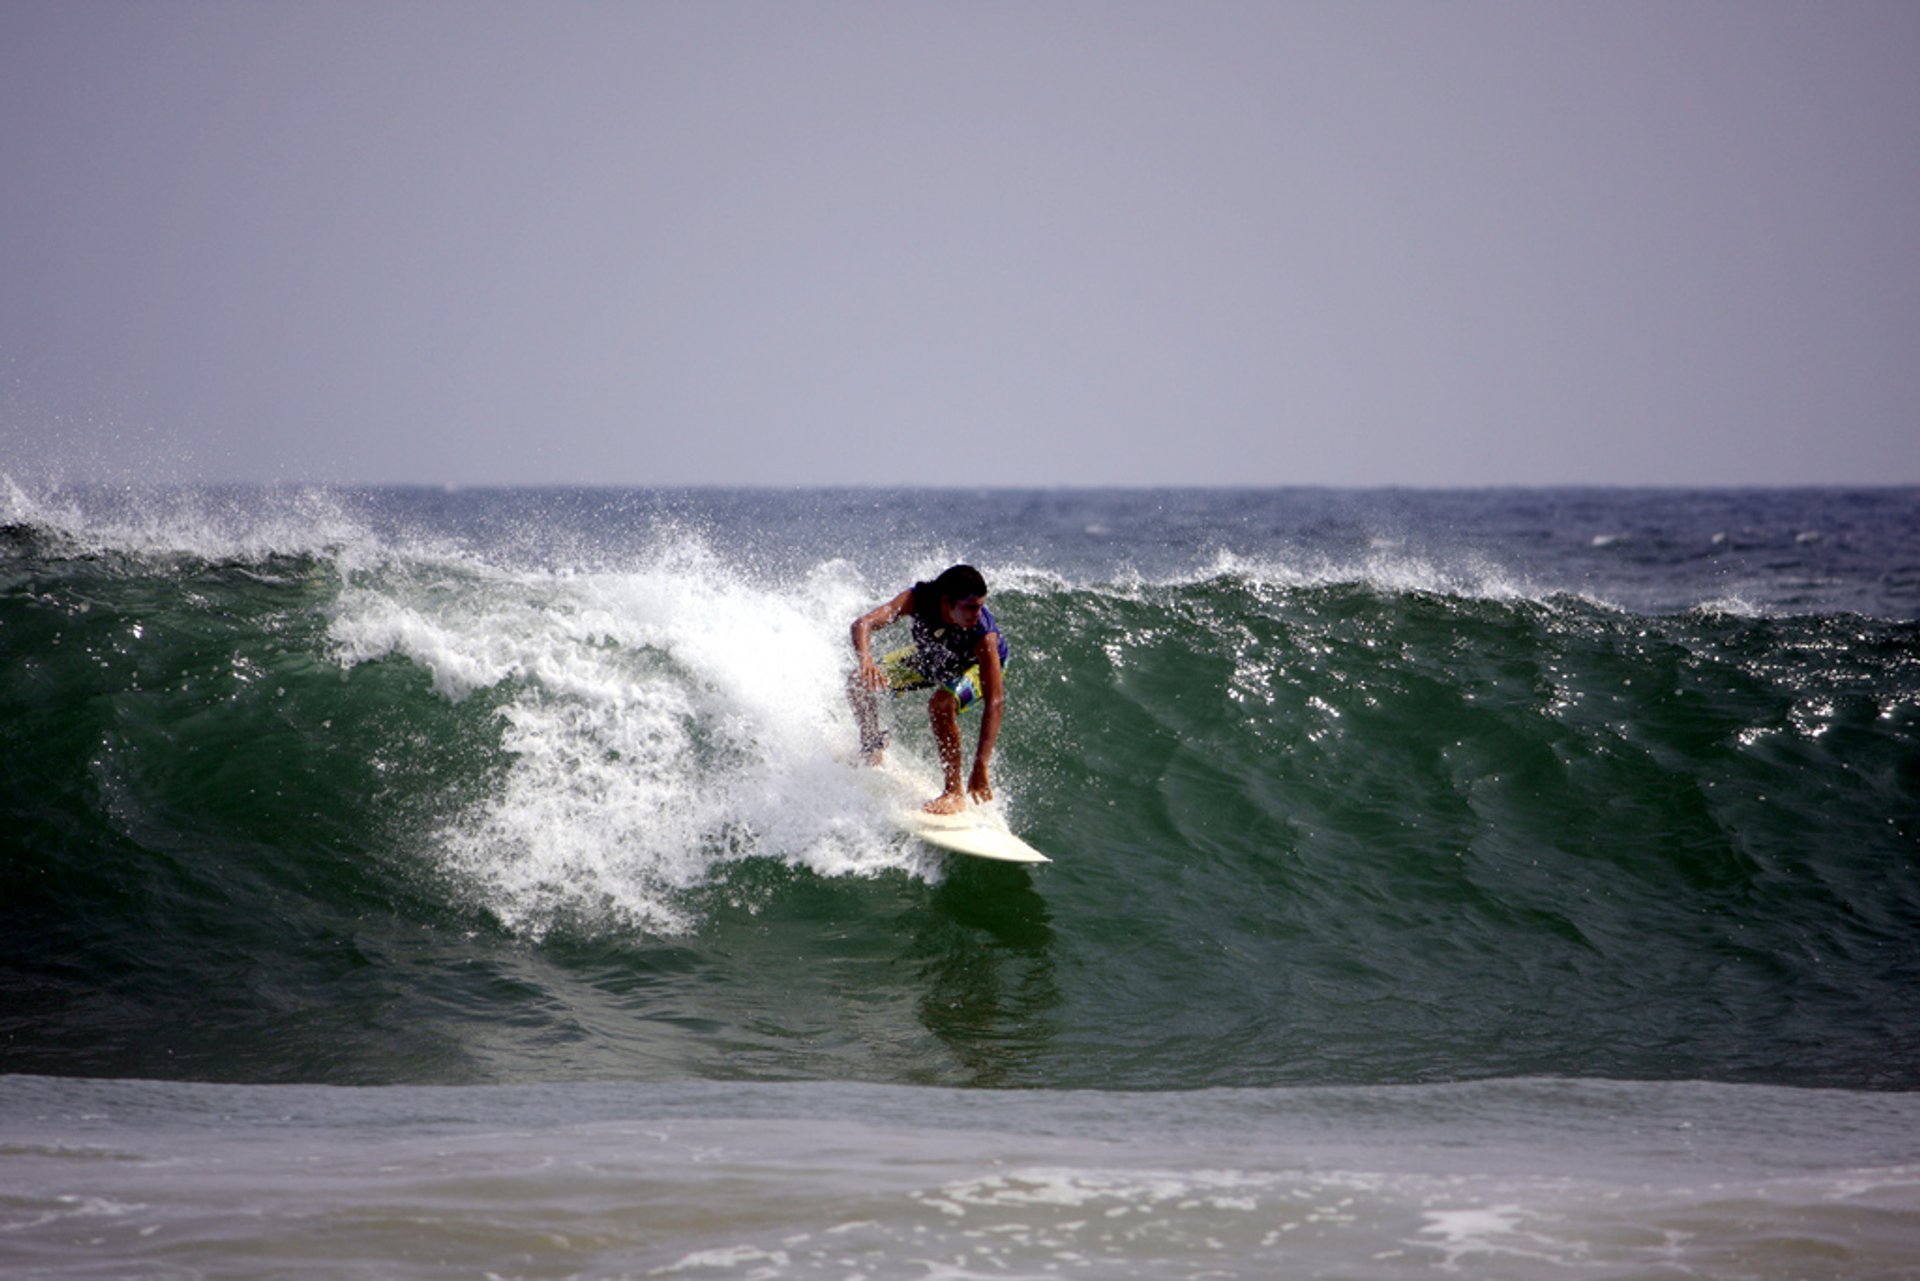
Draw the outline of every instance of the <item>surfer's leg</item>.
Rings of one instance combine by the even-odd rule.
[[[867,689],[856,670],[849,678],[847,690],[859,732],[862,759],[868,764],[880,765],[888,743],[888,733],[882,725],[876,691]],[[877,663],[887,679],[886,690],[895,696],[928,687],[930,681],[911,664],[916,652],[913,646],[906,646],[884,655]]]
[[[880,723],[878,704],[875,694],[860,682],[858,670],[848,676],[847,693],[859,734],[861,759],[867,764],[876,766],[882,763],[887,742],[887,736]]]
[[[935,691],[929,702],[929,719],[940,757],[943,773],[943,794],[925,807],[930,813],[955,813],[966,807],[966,798],[963,786],[963,748],[958,720],[959,702],[951,690],[942,688]]]

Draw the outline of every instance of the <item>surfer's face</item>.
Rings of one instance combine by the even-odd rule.
[[[972,596],[956,600],[942,600],[942,611],[948,623],[965,628],[971,628],[978,624],[984,603],[984,596]]]

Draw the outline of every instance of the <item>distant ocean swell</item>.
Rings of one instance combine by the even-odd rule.
[[[949,864],[891,832],[847,758],[845,623],[886,586],[835,554],[794,554],[770,577],[721,535],[676,529],[632,547],[569,556],[371,531],[321,503],[314,533],[190,539],[96,534],[50,517],[15,523],[0,548],[5,842],[0,1070],[253,1081],[504,1081],[637,1075],[1118,1088],[1388,1083],[1545,1073],[1913,1089],[1920,1074],[1920,626],[1851,612],[1635,611],[1476,570],[1467,578],[1213,555],[1185,575],[1092,577],[1032,559],[996,567],[995,608],[1017,645],[998,775],[1017,827],[1057,860],[1037,875]],[[912,708],[901,707],[903,750],[928,755]]]

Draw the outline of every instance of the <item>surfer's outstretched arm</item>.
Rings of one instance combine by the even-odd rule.
[[[870,764],[879,765],[886,746],[875,695],[888,687],[888,677],[874,661],[871,646],[872,633],[904,616],[911,608],[912,594],[910,589],[858,617],[851,626],[851,641],[857,657],[857,666],[848,678],[847,691],[859,733],[862,757]]]

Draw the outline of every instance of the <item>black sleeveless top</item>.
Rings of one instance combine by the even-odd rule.
[[[934,681],[943,682],[955,679],[975,663],[979,639],[990,634],[995,636],[1001,662],[1005,665],[1009,654],[1009,647],[992,614],[983,604],[978,624],[970,629],[947,623],[941,618],[939,594],[930,582],[916,582],[912,590],[912,637],[916,651],[911,661],[914,668]]]

